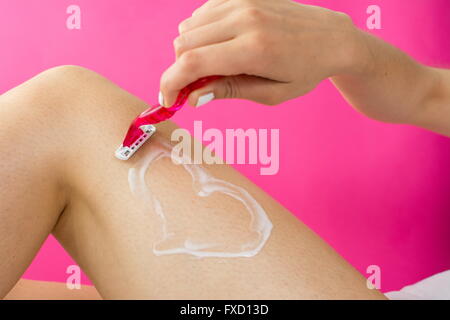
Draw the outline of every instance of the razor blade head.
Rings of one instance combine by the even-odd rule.
[[[142,131],[142,133],[130,146],[126,146],[122,145],[116,150],[115,155],[117,159],[125,161],[130,159],[140,148],[141,146],[145,144],[145,143],[156,131],[156,127],[152,125],[143,125],[138,128]]]

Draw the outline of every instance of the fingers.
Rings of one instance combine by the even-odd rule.
[[[250,11],[243,5],[244,0],[238,2],[231,0],[210,0],[194,12],[193,16],[179,25],[180,35],[174,42],[177,60],[163,75],[161,79],[161,85],[160,104],[169,107],[173,105],[180,90],[198,79],[212,75],[226,76],[223,80],[218,81],[204,89],[199,90],[191,95],[189,102],[192,105],[200,105],[206,103],[215,98],[243,98],[266,104],[273,104],[274,98],[270,93],[276,87],[282,87],[282,84],[272,80],[243,75],[261,75],[265,77],[274,78],[270,75],[257,73],[271,60],[263,59],[267,48],[265,38],[267,34],[260,32],[250,32],[255,24],[255,9]],[[243,90],[242,95],[238,90]]]
[[[161,89],[163,100],[163,105],[167,107],[172,106],[175,101],[179,91],[191,83],[201,78],[212,75],[220,75],[227,76],[252,73],[248,67],[250,64],[251,55],[243,55],[242,52],[246,49],[242,41],[233,40],[194,49],[186,52],[164,73],[161,79]]]
[[[231,1],[228,0],[209,0],[200,7],[193,12],[192,16],[195,16],[203,13],[209,10],[220,6],[226,3]]]
[[[205,25],[183,34],[176,38],[174,42],[174,46],[177,59],[184,53],[191,50],[201,47],[231,40],[237,35],[236,25],[231,19],[226,19]]]
[[[243,75],[237,76],[229,76],[213,82],[208,85],[193,92],[191,94],[188,101],[191,106],[199,107],[215,99],[244,99],[267,105],[275,105],[283,102],[284,92],[287,88],[288,84],[253,76]]]
[[[182,34],[203,26],[217,21],[222,19],[227,16],[230,12],[232,8],[231,4],[232,3],[228,2],[224,4],[207,10],[204,10],[197,14],[181,22],[178,28],[180,34]]]

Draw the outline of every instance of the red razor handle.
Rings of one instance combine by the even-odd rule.
[[[168,108],[158,105],[151,107],[145,111],[138,117],[135,119],[131,125],[123,143],[123,147],[130,147],[142,138],[143,132],[142,127],[156,124],[169,119],[184,106],[190,94],[194,91],[201,88],[214,81],[223,77],[221,76],[210,76],[208,77],[202,78],[192,83],[181,90],[174,105]]]

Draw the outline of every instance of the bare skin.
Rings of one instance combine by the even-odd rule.
[[[173,41],[177,58],[161,77],[161,88],[164,106],[171,106],[181,88],[200,78],[212,75],[222,75],[226,77],[192,93],[188,102],[195,107],[202,96],[213,92],[216,99],[231,98],[248,99],[265,105],[276,105],[310,92],[322,81],[329,78],[354,108],[371,118],[386,122],[410,124],[422,127],[450,137],[450,71],[427,67],[418,63],[396,48],[356,28],[349,17],[345,13],[331,11],[320,7],[304,5],[288,0],[209,0],[190,17],[181,23],[179,29],[180,35]]]
[[[260,253],[251,258],[211,258],[199,259],[186,255],[155,256],[152,251],[160,225],[153,208],[141,206],[132,195],[127,182],[128,170],[156,146],[150,141],[129,161],[123,162],[114,158],[114,153],[132,119],[147,107],[144,103],[97,74],[78,67],[67,66],[48,70],[20,86],[0,96],[0,149],[12,151],[0,163],[0,297],[4,297],[14,286],[33,258],[48,235],[52,232],[93,282],[102,297],[108,299],[302,299],[384,299],[383,295],[376,291],[367,289],[365,279],[332,249],[290,213],[261,190],[227,165],[214,165],[206,167],[212,175],[244,188],[263,206],[274,226],[272,235]],[[215,231],[225,237],[246,223],[248,219],[242,206],[236,201],[221,196],[206,198],[196,202],[190,192],[192,181],[183,169],[170,161],[160,160],[155,164],[147,179],[153,186],[157,186],[161,201],[188,214],[208,214],[213,208],[216,217],[223,219],[223,227]],[[169,142],[175,125],[168,122],[158,126],[158,133],[151,138]],[[207,219],[199,226],[209,230],[210,226]],[[188,221],[185,229],[200,228]]]

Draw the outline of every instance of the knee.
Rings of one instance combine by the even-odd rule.
[[[49,116],[53,114],[52,112],[57,110],[72,102],[74,97],[82,88],[90,78],[101,78],[93,72],[82,67],[65,65],[48,69],[44,71],[13,89],[2,95],[0,102],[6,108],[9,106],[18,107],[28,114],[32,114],[44,112]]]
[[[3,134],[13,137],[16,142],[27,140],[30,144],[47,146],[51,140],[52,150],[59,150],[63,155],[68,153],[67,140],[72,145],[87,145],[92,141],[94,136],[97,142],[119,145],[131,121],[146,108],[146,104],[100,75],[87,69],[75,66],[60,66],[45,71],[0,97],[0,139]],[[33,132],[33,137],[28,137],[29,132]]]
[[[138,112],[145,106],[144,102],[122,89],[117,85],[103,76],[91,70],[79,66],[67,65],[50,68],[36,77],[43,83],[51,93],[54,99],[61,106],[68,108],[68,112],[91,116],[109,113],[120,114],[136,107],[134,112]]]
[[[77,77],[81,77],[90,74],[94,74],[94,72],[90,70],[80,66],[72,65],[62,65],[53,67],[46,70],[37,75],[37,77],[43,80],[47,79],[58,80],[63,80],[61,81],[73,79]]]
[[[93,71],[79,66],[71,65],[61,65],[44,71],[29,81],[30,83],[30,89],[33,93],[35,98],[46,98],[51,101],[53,105],[61,107],[74,104],[78,100],[83,99],[83,97],[94,95],[95,90],[103,83],[107,82],[107,80]]]
[[[78,100],[77,96],[89,95],[89,82],[102,82],[101,77],[89,70],[75,66],[59,66],[45,71],[0,96],[0,138],[5,141],[14,141],[24,147],[31,148],[33,144],[44,145],[44,140],[59,136],[69,128],[71,124],[77,121],[77,115],[72,111]]]
[[[20,105],[20,109],[30,117],[44,117],[51,120],[56,118],[73,124],[78,120],[84,120],[92,122],[102,116],[130,119],[140,113],[146,107],[145,103],[120,88],[109,80],[95,72],[82,67],[70,65],[63,65],[46,70],[19,86],[2,95],[0,101],[1,105],[13,105],[13,109]]]

